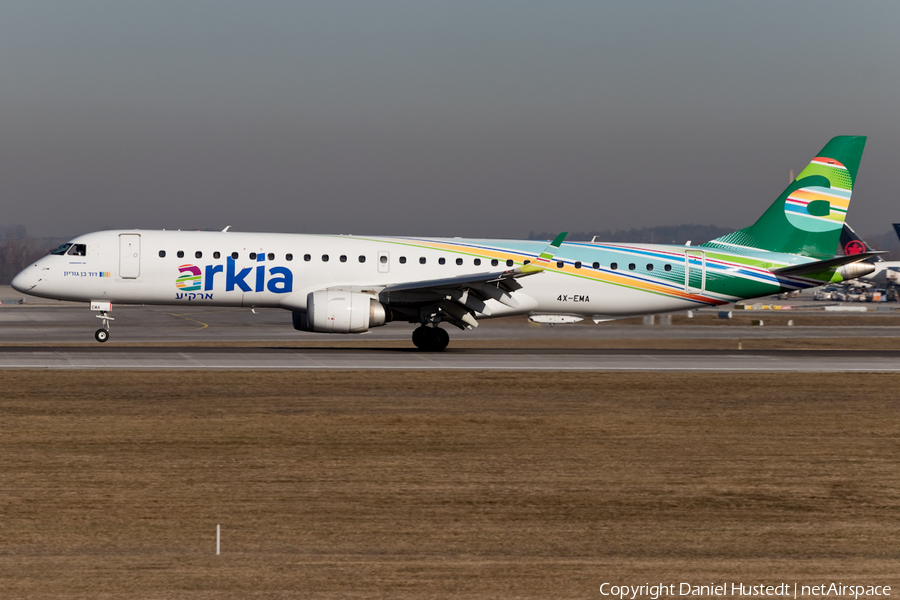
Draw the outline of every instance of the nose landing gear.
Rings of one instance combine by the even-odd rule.
[[[102,324],[101,328],[96,331],[94,337],[99,342],[105,342],[109,339],[110,333],[109,321],[115,320],[107,314],[111,309],[111,302],[91,302],[91,310],[99,311],[100,314],[96,315],[97,318],[101,319]]]

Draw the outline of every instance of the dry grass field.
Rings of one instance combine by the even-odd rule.
[[[1,599],[454,598],[600,598],[600,584],[837,582],[900,585],[900,413],[896,397],[900,376],[871,374],[748,374],[371,372],[6,372],[0,372],[0,589]],[[222,555],[215,556],[215,529],[222,524]]]

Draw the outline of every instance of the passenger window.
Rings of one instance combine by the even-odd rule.
[[[221,258],[221,254],[219,251],[215,251],[213,254],[213,258],[215,259],[219,259]]]
[[[648,263],[646,266],[647,271],[653,271],[654,266],[653,265],[653,264]]]
[[[358,258],[358,259],[360,263],[364,263],[366,262],[366,258],[364,255],[360,255]]]
[[[592,267],[595,269],[599,269],[600,267],[600,263],[598,262],[593,262]]]
[[[664,269],[667,272],[672,270],[672,268],[671,264],[665,264]]]
[[[232,252],[231,256],[232,258],[232,259],[236,260],[240,257],[239,256],[238,252]]]
[[[267,256],[267,260],[272,261],[274,261],[275,257],[274,253],[269,253]]]
[[[440,265],[444,265],[446,262],[445,258],[444,257],[440,257],[438,261],[438,262]]]
[[[328,254],[324,254],[323,256],[322,254],[322,261],[324,262],[328,262],[329,260],[329,256]]]
[[[308,262],[311,261],[311,255],[309,254],[305,254],[304,257],[304,261]]]
[[[636,265],[633,263],[629,263],[628,268],[633,271],[634,270],[636,269]]]
[[[509,259],[506,262],[506,266],[508,267],[512,267],[514,263],[513,260]]]
[[[492,259],[491,262],[491,266],[495,266],[494,267],[498,266],[498,260],[496,259]]]
[[[480,266],[481,264],[481,259],[479,258],[475,258],[474,261],[473,260],[475,266]]]
[[[286,261],[292,261],[293,259],[293,257],[292,253],[287,253],[285,256]]]
[[[610,268],[612,270],[617,270],[618,266],[616,262],[612,262],[614,263],[611,263]]]
[[[382,264],[387,264],[388,260],[388,257],[384,255],[383,255],[379,257],[379,262]]]
[[[65,255],[67,251],[72,245],[71,243],[67,243],[60,246],[54,250],[49,253],[52,255]]]
[[[184,256],[184,252],[180,250],[178,251],[177,252],[177,257],[179,258],[183,258]]]
[[[401,264],[405,264],[407,261],[406,257],[402,256],[400,257],[399,258],[399,263]]]
[[[344,263],[347,262],[347,256],[345,255],[340,255],[340,259],[339,257],[340,262]]]
[[[251,252],[249,255],[249,257],[251,260],[255,260],[257,258],[257,254],[255,252]]]
[[[582,263],[580,261],[576,261],[574,265],[576,269],[580,269],[582,267]]]
[[[200,251],[196,251],[195,254],[195,258],[199,259],[202,258],[202,252]]]
[[[524,260],[523,264],[526,265],[531,263],[531,261],[527,259],[525,260]]]
[[[419,262],[421,264],[426,264],[426,258],[424,257],[420,257]]]
[[[564,262],[562,261],[557,261],[556,266],[557,264],[557,268],[563,268],[564,264]]]
[[[166,255],[166,251],[164,250],[160,250],[159,253],[159,257],[164,258]]]

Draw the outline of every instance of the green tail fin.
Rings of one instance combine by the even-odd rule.
[[[866,140],[866,136],[839,136],[833,138],[795,179],[754,225],[708,242],[702,245],[740,251],[741,247],[794,254],[818,258],[834,256],[841,232]]]

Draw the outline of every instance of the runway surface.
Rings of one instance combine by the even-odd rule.
[[[705,326],[686,325],[683,315],[678,326],[607,323],[550,327],[530,323],[523,317],[483,321],[478,329],[464,332],[451,328],[451,347],[444,353],[418,353],[409,341],[413,325],[395,322],[362,335],[312,334],[293,330],[289,311],[191,307],[127,306],[114,308],[110,343],[101,345],[92,340],[99,323],[87,306],[68,302],[0,306],[0,369],[147,369],[358,370],[407,369],[544,371],[549,370],[589,371],[632,370],[849,372],[853,371],[892,372],[900,370],[900,347],[888,338],[900,338],[900,321],[889,314],[839,318],[844,326],[709,326],[709,314]],[[882,351],[835,349],[835,340],[868,338]],[[795,342],[804,350],[757,349],[765,341],[778,341],[780,349]],[[650,347],[689,347],[718,344],[718,350],[646,349]],[[606,342],[630,342],[631,350],[596,347]],[[759,315],[772,322],[776,315]]]
[[[265,341],[302,344],[310,341],[345,342],[400,341],[409,342],[414,325],[407,323],[391,323],[360,335],[342,335],[301,332],[292,328],[290,311],[278,309],[252,309],[202,307],[147,306],[118,306],[109,314],[115,319],[111,324],[111,342],[138,343],[207,343]],[[866,315],[834,316],[851,326],[804,327],[764,326],[643,326],[616,321],[594,324],[590,320],[574,325],[547,326],[530,323],[523,317],[483,320],[474,330],[462,331],[450,326],[451,347],[458,342],[485,340],[535,339],[549,341],[574,340],[645,339],[767,339],[858,337],[900,338],[900,321],[890,313],[870,313]],[[55,344],[94,343],[93,334],[101,323],[85,304],[0,305],[0,345],[48,343]],[[802,318],[800,314],[769,314],[752,315],[769,323]],[[866,326],[854,325],[865,320]],[[707,317],[716,311],[705,311]]]
[[[700,350],[673,350],[665,351],[576,349],[460,349],[437,353],[425,353],[404,349],[251,348],[189,348],[167,347],[153,348],[10,347],[0,350],[0,369],[41,369],[212,370],[475,370],[536,372],[547,371],[695,371],[856,372],[900,372],[900,351],[763,351],[731,352]]]

